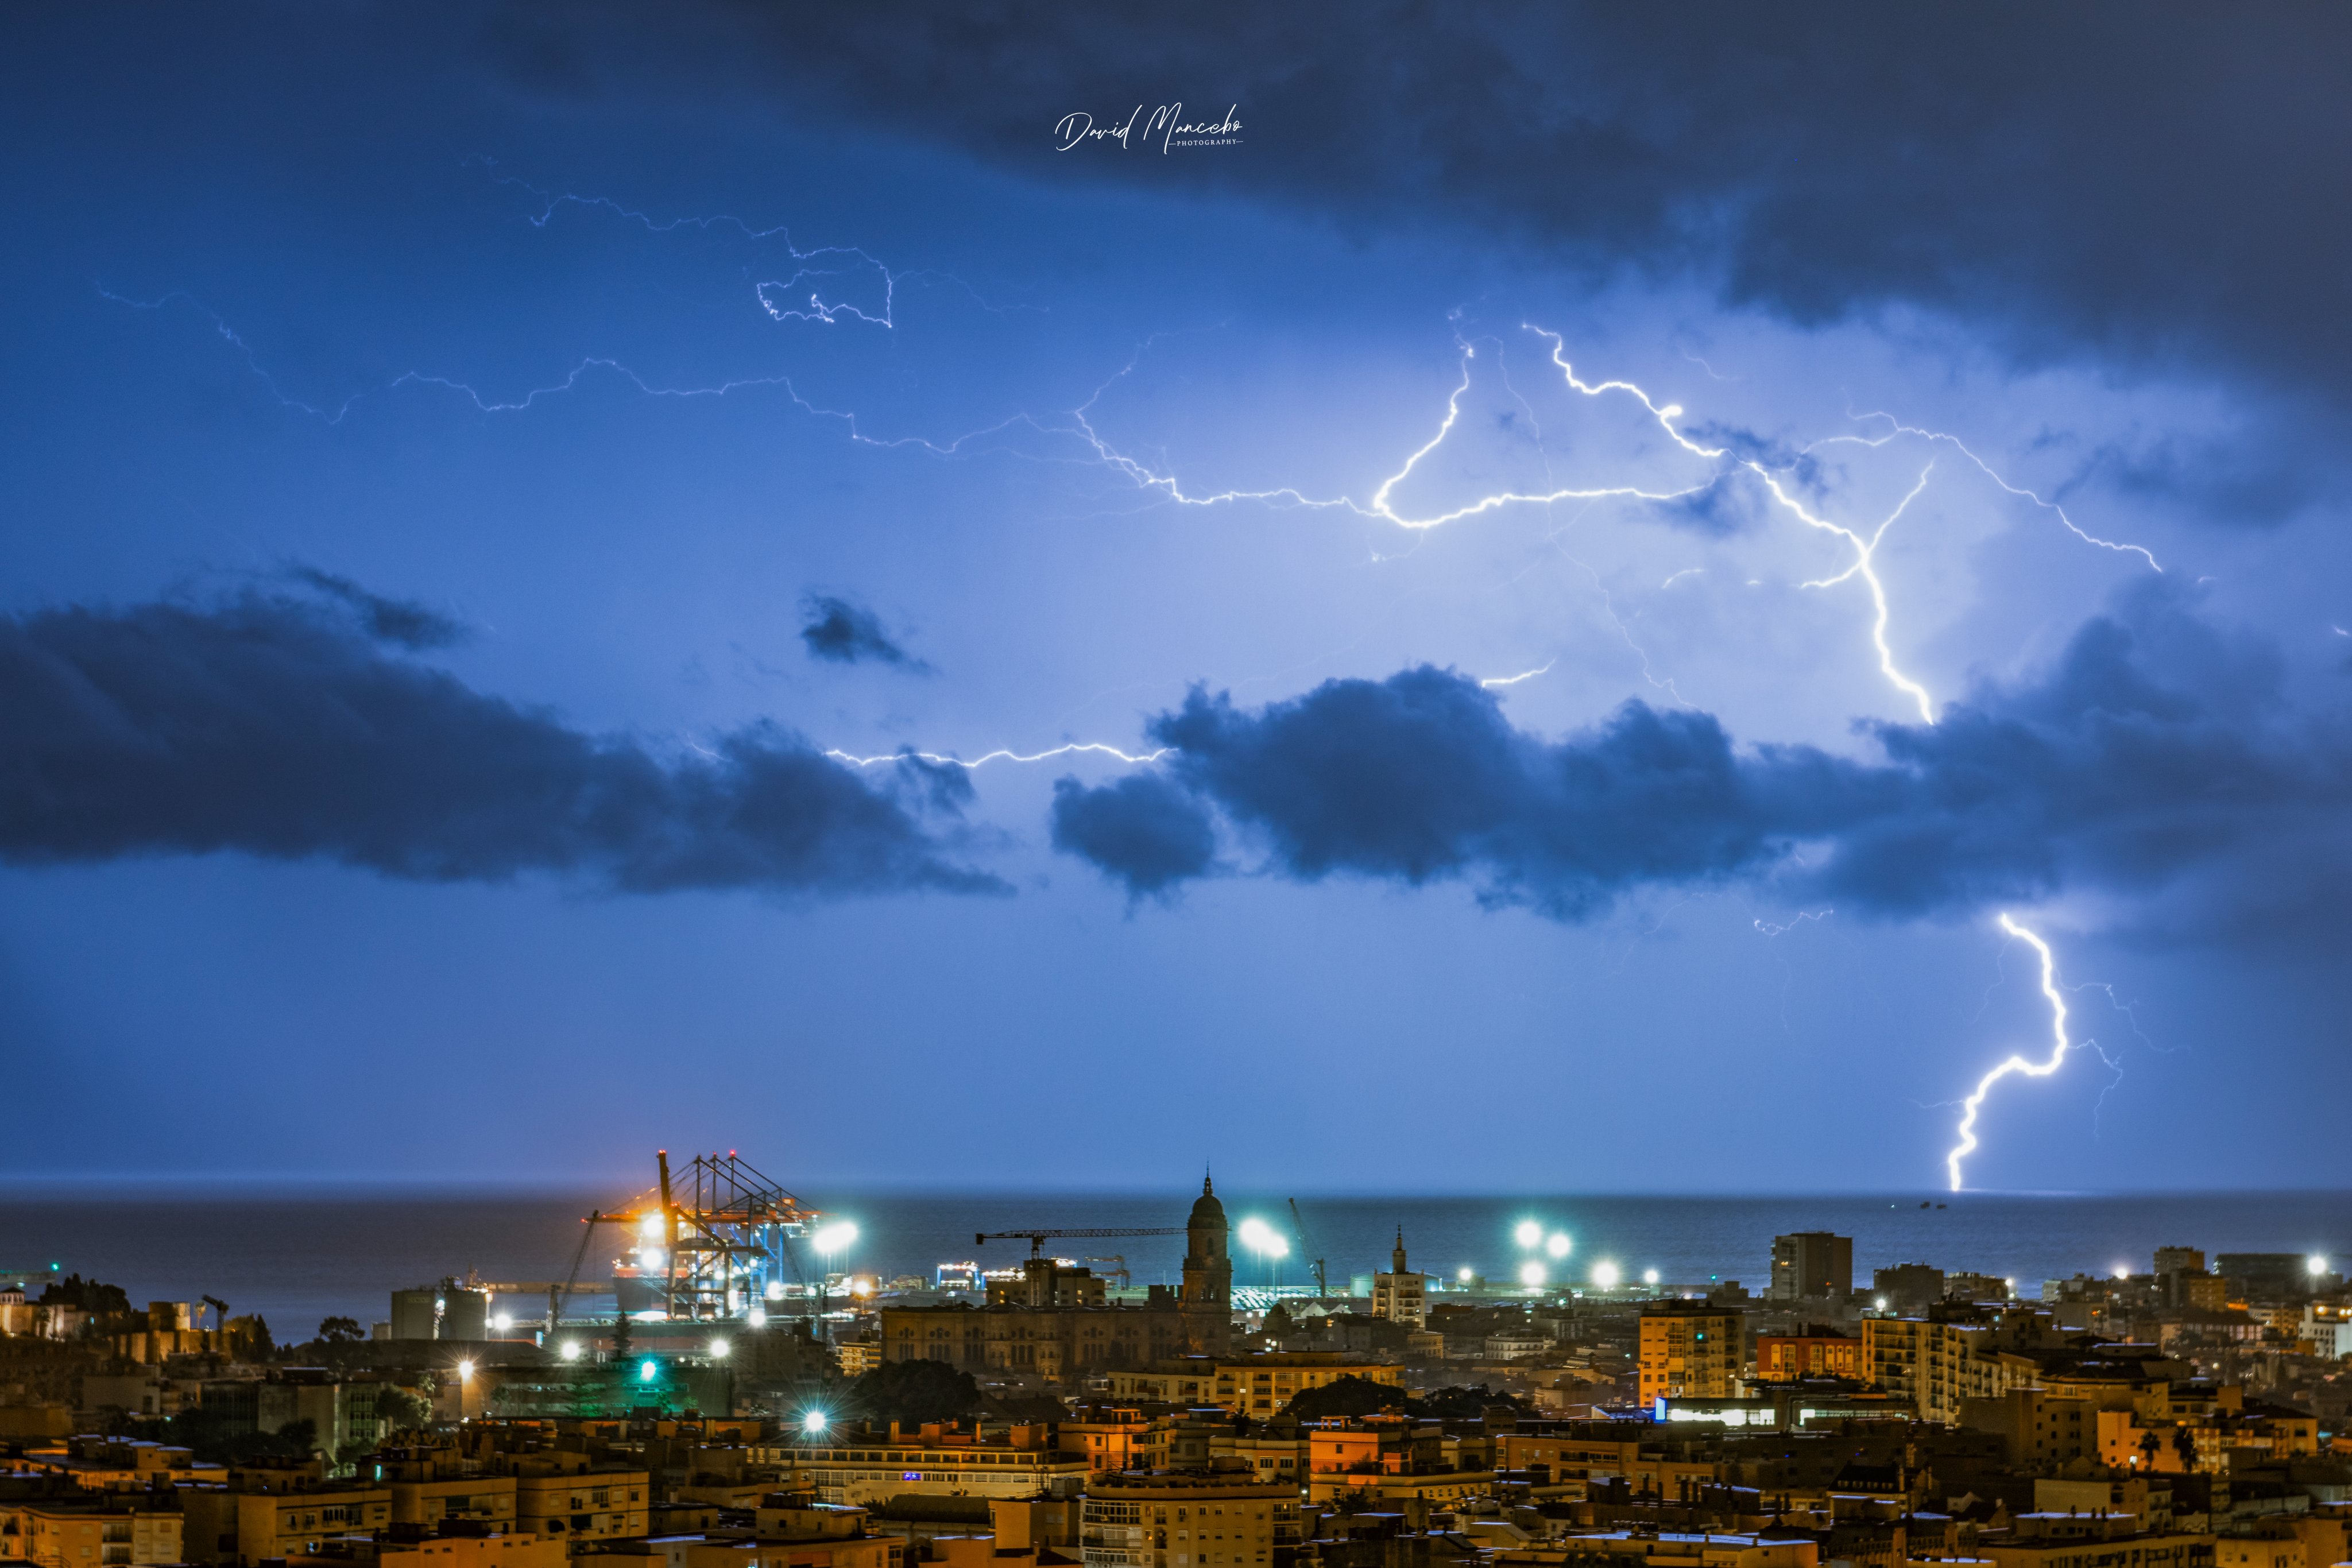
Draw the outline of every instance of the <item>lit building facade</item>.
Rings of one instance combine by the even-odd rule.
[[[1637,1362],[1640,1402],[1645,1406],[1668,1397],[1730,1398],[1739,1393],[1746,1364],[1745,1317],[1741,1312],[1700,1301],[1657,1301],[1643,1308],[1639,1319]]]

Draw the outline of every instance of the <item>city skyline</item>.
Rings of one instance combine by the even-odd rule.
[[[1514,10],[1317,30],[1304,14],[1055,23],[1045,11],[782,16],[717,5],[668,26],[624,7],[109,15],[16,14],[6,321],[10,538],[0,589],[0,1026],[23,1106],[0,1169],[11,1180],[593,1186],[663,1147],[743,1147],[798,1189],[1178,1191],[1209,1166],[1240,1189],[1420,1194],[2329,1190],[2352,1080],[2339,1071],[2352,628],[2342,516],[2341,204],[2310,197],[2351,155],[2344,117],[2310,70],[2340,19],[2200,15],[1845,13],[1839,25]],[[2300,127],[2287,160],[2247,120],[2258,103]],[[1068,1155],[1083,1134],[1120,1143],[1097,1174]]]

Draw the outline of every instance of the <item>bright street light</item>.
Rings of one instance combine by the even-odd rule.
[[[560,1358],[566,1362],[577,1361],[583,1352],[581,1343],[576,1341],[564,1341],[559,1350]]]
[[[1546,1281],[1546,1270],[1540,1262],[1530,1260],[1520,1267],[1518,1276],[1522,1284],[1531,1289],[1542,1287]]]
[[[1604,1291],[1615,1288],[1622,1279],[1620,1268],[1612,1262],[1604,1260],[1596,1263],[1592,1269],[1591,1276],[1592,1284]]]
[[[813,1246],[822,1254],[829,1256],[854,1244],[859,1234],[857,1226],[854,1222],[843,1221],[826,1227],[817,1231],[812,1239]]]
[[[501,1333],[509,1331],[512,1328],[514,1321],[510,1314],[502,1312],[495,1315],[492,1320],[492,1326]]]
[[[1550,1257],[1556,1260],[1564,1259],[1569,1256],[1572,1249],[1571,1239],[1565,1232],[1553,1232],[1545,1242],[1545,1249]]]
[[[1516,1240],[1520,1247],[1532,1249],[1539,1244],[1543,1238],[1543,1228],[1536,1221],[1529,1219],[1519,1223],[1514,1233]]]
[[[470,1379],[474,1372],[474,1364],[470,1359],[459,1360],[457,1365],[457,1372],[461,1380]]]
[[[1289,1250],[1288,1240],[1260,1218],[1253,1217],[1244,1219],[1238,1228],[1239,1238],[1244,1246],[1266,1257],[1278,1259],[1286,1256]]]
[[[2306,1268],[2309,1274],[2315,1278],[2326,1274],[2328,1260],[2326,1256],[2314,1254],[2306,1259]]]
[[[723,1359],[728,1355],[730,1347],[728,1340],[721,1338],[713,1340],[709,1345],[709,1354],[713,1359]]]
[[[1655,1286],[1660,1282],[1660,1271],[1654,1268],[1645,1270],[1643,1276],[1643,1281],[1647,1285]]]
[[[804,1433],[813,1435],[824,1433],[828,1424],[828,1417],[823,1410],[811,1410],[802,1418],[801,1427]]]
[[[1474,1270],[1467,1265],[1458,1269],[1457,1277],[1459,1283],[1467,1284],[1475,1278]]]
[[[648,1359],[641,1363],[638,1372],[639,1381],[649,1382],[655,1380],[658,1373],[658,1366],[656,1361]]]
[[[656,1212],[646,1214],[640,1220],[638,1228],[641,1244],[649,1246],[660,1240],[666,1233],[663,1216]]]
[[[764,1328],[767,1322],[767,1314],[763,1308],[753,1306],[747,1315],[747,1321],[750,1326],[755,1329]]]

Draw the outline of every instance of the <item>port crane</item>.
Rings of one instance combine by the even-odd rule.
[[[1187,1228],[1182,1226],[1160,1227],[1030,1228],[976,1233],[975,1245],[983,1245],[991,1240],[1028,1239],[1033,1260],[1042,1256],[1044,1243],[1048,1239],[1099,1239],[1184,1235]]]
[[[629,1316],[653,1309],[670,1321],[729,1320],[763,1301],[785,1272],[802,1273],[793,1244],[823,1217],[734,1153],[697,1155],[674,1174],[667,1150],[658,1150],[656,1186],[620,1209],[591,1211],[566,1281],[548,1287],[551,1318],[559,1322],[576,1289],[599,1226],[619,1228],[628,1239],[611,1281],[618,1310]]]
[[[1318,1301],[1326,1299],[1328,1295],[1325,1260],[1318,1254],[1309,1240],[1296,1198],[1287,1199],[1294,1228],[1294,1235],[1302,1257],[1312,1260],[1312,1270],[1317,1285],[1317,1297]]]

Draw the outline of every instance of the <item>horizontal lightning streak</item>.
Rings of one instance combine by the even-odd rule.
[[[1512,686],[1548,673],[1558,663],[1556,658],[1540,667],[1525,671],[1510,676],[1481,679],[1478,684],[1482,688],[1494,689]]]
[[[1002,747],[969,760],[945,754],[911,750],[862,757],[838,749],[827,749],[824,756],[848,765],[863,768],[915,758],[936,766],[950,765],[974,770],[993,760],[1030,763],[1077,753],[1105,754],[1130,765],[1149,765],[1171,753],[1174,747],[1163,747],[1146,754],[1131,754],[1103,743],[1072,743],[1034,754],[1021,754]]]
[[[1760,918],[1752,919],[1752,925],[1759,933],[1769,937],[1776,937],[1795,930],[1801,924],[1810,921],[1820,921],[1834,914],[1834,908],[1827,907],[1818,911],[1799,911],[1786,923],[1769,922]]]

